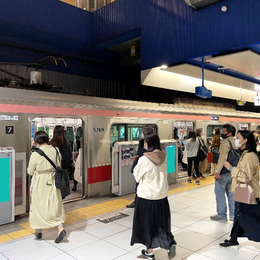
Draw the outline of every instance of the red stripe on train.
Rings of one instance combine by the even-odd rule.
[[[111,180],[111,165],[107,165],[109,166],[103,166],[91,168],[88,168],[88,184],[90,184],[107,181]]]

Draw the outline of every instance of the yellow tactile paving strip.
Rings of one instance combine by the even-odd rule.
[[[128,203],[129,205],[129,200],[121,198],[101,203],[66,212],[66,219],[65,224],[70,224],[82,220],[95,217],[99,215],[106,214],[113,211],[123,209]],[[2,243],[19,238],[27,236],[32,234],[36,231],[30,228],[29,222],[26,222],[19,224],[24,229],[17,231],[8,233],[0,236],[0,243]],[[200,179],[200,185],[195,184],[195,180],[191,184],[187,183],[183,183],[181,187],[176,188],[169,190],[168,195],[170,195],[189,190],[197,188],[208,185],[214,182],[214,177],[208,177],[204,179]]]

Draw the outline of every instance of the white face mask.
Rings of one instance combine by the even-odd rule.
[[[144,135],[145,134],[141,133],[141,139],[145,139]]]
[[[241,144],[239,143],[240,139],[236,139],[235,142],[236,147],[240,148],[244,143],[244,142]]]

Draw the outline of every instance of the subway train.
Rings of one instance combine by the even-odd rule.
[[[203,137],[207,144],[212,137],[212,128],[219,127],[226,123],[230,123],[238,129],[260,130],[260,114],[256,113],[236,111],[233,107],[227,107],[223,104],[212,104],[212,106],[200,104],[191,104],[191,102],[171,104],[163,104],[120,100],[58,93],[2,87],[0,99],[0,124],[1,130],[0,147],[14,147],[18,159],[23,158],[21,165],[17,161],[16,170],[16,179],[25,173],[31,153],[31,144],[35,132],[39,130],[46,130],[51,139],[55,125],[63,125],[68,139],[71,143],[75,162],[79,153],[81,153],[81,163],[78,189],[75,193],[78,198],[85,198],[98,197],[111,194],[111,148],[115,142],[128,141],[139,141],[142,129],[146,124],[153,127],[161,139],[173,139],[179,137],[179,142],[183,143],[190,129],[203,128]],[[18,195],[19,185],[16,183],[16,191]]]

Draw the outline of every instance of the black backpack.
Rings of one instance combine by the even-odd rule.
[[[227,161],[233,166],[237,166],[238,163],[240,159],[242,151],[239,149],[235,149],[233,148],[231,143],[229,139],[228,141],[230,146],[230,150],[228,154]],[[220,174],[224,174],[229,173],[231,172],[225,167],[223,167],[220,173]],[[216,158],[216,164],[218,161],[219,155],[217,155]]]
[[[38,150],[36,152],[47,159],[52,166],[54,167],[55,171],[55,184],[56,188],[61,190],[62,197],[63,199],[67,196],[70,195],[69,182],[69,178],[67,173],[64,169],[60,167],[55,165],[51,159],[40,149],[36,149]],[[60,160],[58,152],[56,147],[54,147],[56,151],[57,154],[56,155],[59,159]]]

